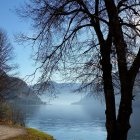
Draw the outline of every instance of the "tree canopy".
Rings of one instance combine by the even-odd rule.
[[[7,90],[8,87],[10,83],[8,83],[7,79],[8,75],[6,75],[17,67],[16,65],[12,63],[13,55],[13,48],[9,40],[5,31],[1,29],[0,32],[0,101],[3,100],[4,96],[3,98],[3,91]]]
[[[79,80],[88,86],[103,81],[103,86],[106,105],[106,126],[108,135],[107,140],[127,140],[127,133],[130,127],[129,119],[132,112],[133,87],[134,85],[135,79],[140,67],[140,51],[139,47],[140,27],[140,4],[139,0],[51,0],[31,0],[27,3],[18,11],[22,17],[31,19],[34,31],[33,36],[29,37],[24,35],[21,36],[23,41],[31,41],[33,45],[37,47],[35,54],[36,61],[39,62],[42,73],[41,80],[51,79],[50,78],[54,72],[59,71],[63,73],[65,71],[67,75],[70,74],[70,78]],[[120,92],[121,97],[118,115],[116,115],[116,111],[113,80],[113,74],[117,72],[119,73]]]

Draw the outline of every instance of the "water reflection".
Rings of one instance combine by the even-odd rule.
[[[62,97],[65,99],[66,104],[62,103],[59,104],[58,102],[62,102],[62,98],[61,98],[57,99],[57,103],[55,100],[54,104],[50,105],[30,106],[25,106],[23,107],[26,113],[27,119],[27,123],[26,121],[27,126],[36,128],[48,133],[52,135],[58,140],[87,140],[85,139],[92,140],[104,140],[106,139],[105,118],[104,110],[105,110],[104,104],[98,101],[99,100],[94,100],[92,104],[90,106],[86,105],[71,105],[71,103],[70,102],[66,102],[66,97]],[[139,122],[140,114],[139,107],[134,104],[134,107],[133,114],[131,118],[132,128],[129,133],[129,140],[139,140],[140,136],[139,134],[140,120]],[[74,100],[77,100],[77,96],[76,99]]]
[[[98,116],[93,117],[85,111],[85,107],[84,109],[81,105],[64,105],[66,106],[58,105],[42,105],[42,106],[35,107],[37,106],[31,106],[32,113],[30,112],[28,112],[27,117],[28,115],[27,122],[27,126],[36,128],[49,133],[53,135],[57,140],[63,140],[67,139],[70,140],[79,139],[84,140],[88,138],[89,140],[92,139],[96,139],[104,140],[106,135],[105,129],[104,126],[104,120],[100,120]]]

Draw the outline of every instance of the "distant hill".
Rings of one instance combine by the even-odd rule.
[[[68,93],[68,94],[74,91],[80,87],[80,83],[57,83],[53,81],[49,82],[44,82],[33,85],[31,88],[36,91],[40,91],[40,93],[47,95],[52,92],[51,91],[52,89],[53,95],[55,92],[56,96],[58,94],[64,93]],[[90,104],[88,105],[92,104],[94,99],[97,98],[101,99],[99,95],[103,95],[103,86],[101,81],[99,80],[100,82],[93,85],[92,84],[92,88],[87,88],[87,91],[82,91],[84,96],[82,99],[76,102],[71,103],[73,104]],[[114,79],[113,80],[114,90],[116,95],[116,101],[118,105],[119,101],[120,97],[119,98],[120,87],[118,79],[118,73],[115,73],[113,76]],[[136,95],[136,99],[139,100],[140,100],[140,93],[139,95],[140,89],[140,71],[137,75],[135,84],[134,89],[134,95]],[[102,102],[104,98],[103,96],[102,96]],[[135,104],[138,104],[138,102],[136,103],[135,101]],[[96,93],[96,97],[94,96]]]
[[[57,94],[61,94],[63,91],[63,93],[66,92],[72,92],[79,88],[80,84],[78,83],[59,83],[52,81],[48,82],[44,82],[36,84],[31,87],[34,91],[40,92],[46,94],[52,91],[56,93]]]
[[[2,79],[2,82],[0,82],[0,93],[8,102],[22,104],[42,104],[43,102],[41,100],[32,89],[28,86],[26,82],[20,79],[15,77],[11,77],[5,74],[4,74],[0,76],[0,79]]]
[[[92,92],[91,94],[90,92],[83,97],[83,98],[76,102],[71,103],[74,105],[90,105],[94,104],[93,100],[94,101],[96,97],[99,97],[99,101],[101,99],[100,96],[100,95],[103,95],[103,89],[99,88],[101,89],[99,90],[97,94],[96,87]],[[140,106],[140,71],[137,75],[134,86],[133,91],[133,93],[135,97],[134,96],[133,106],[138,107]],[[114,74],[115,78],[113,81],[115,94],[116,94],[116,102],[117,106],[119,104],[120,96],[119,91],[120,93],[120,87],[119,83],[117,79],[118,77],[118,72],[115,76]],[[101,87],[102,86],[100,82],[99,85]],[[93,93],[96,92],[96,94]],[[96,86],[95,84],[94,86]],[[95,94],[96,96],[94,96]],[[99,96],[97,96],[98,94]],[[102,99],[104,99],[103,97]]]

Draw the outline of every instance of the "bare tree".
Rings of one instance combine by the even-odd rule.
[[[6,90],[7,90],[9,83],[7,83],[7,79],[8,77],[7,73],[14,69],[16,65],[13,65],[10,63],[13,58],[13,48],[9,41],[7,36],[5,32],[1,29],[0,32],[0,98],[3,99],[3,91]]]
[[[35,34],[31,37],[29,37],[22,35],[22,40],[27,41],[32,41],[33,45],[38,48],[37,52],[35,53],[36,61],[39,62],[42,73],[41,80],[51,79],[50,78],[54,72],[59,71],[66,74],[70,74],[71,79],[77,79],[83,82],[83,87],[90,86],[97,82],[103,81],[103,85],[106,107],[106,118],[107,140],[126,140],[128,131],[130,127],[129,119],[132,112],[133,88],[135,79],[140,67],[140,51],[139,47],[140,27],[140,4],[139,0],[50,0],[31,0],[18,12],[22,17],[31,19],[33,21],[32,26],[34,28]],[[113,83],[113,72],[117,70],[119,74],[120,92],[121,98],[118,113],[116,116],[115,93]]]

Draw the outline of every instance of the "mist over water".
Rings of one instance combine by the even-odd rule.
[[[64,106],[60,105],[61,106],[48,106],[50,107],[41,106],[39,107],[37,112],[33,115],[37,115],[36,116],[29,119],[28,126],[31,126],[39,129],[48,133],[52,135],[57,139],[59,140],[60,139],[64,140],[66,139],[70,140],[71,139],[83,139],[83,140],[88,138],[89,139],[98,138],[103,139],[105,135],[104,127],[102,126],[102,122],[97,118],[93,120],[91,116],[83,113],[85,112],[83,110],[80,106],[77,106],[73,107],[72,105],[68,106],[69,105]]]
[[[102,105],[101,106],[99,102],[97,105],[97,100],[90,108],[86,106],[78,105],[72,105],[73,102],[77,102],[81,99],[83,95],[74,93],[66,94],[68,93],[64,93],[62,94],[61,94],[56,98],[50,102],[51,105],[30,106],[30,110],[32,110],[27,113],[27,126],[36,128],[48,133],[54,136],[55,139],[60,140],[86,140],[87,138],[90,140],[96,139],[105,140],[106,134],[106,132],[104,126],[104,125],[105,120],[103,116],[104,112],[103,108],[102,111],[100,109]],[[46,97],[44,96],[42,97],[43,101],[48,101],[48,98],[44,98]],[[94,111],[91,112],[91,108],[92,110],[94,107]]]
[[[62,93],[56,98],[50,102],[50,105],[46,105],[32,106],[26,108],[27,118],[26,126],[36,128],[38,129],[48,133],[54,136],[55,139],[60,140],[87,140],[85,139],[92,140],[104,140],[106,139],[105,118],[105,106],[103,101],[102,103],[98,100],[93,98],[93,103],[89,105],[77,105],[79,104],[74,105],[71,103],[76,102],[77,102],[83,98],[82,95],[73,93],[69,94],[65,93]],[[132,128],[129,134],[129,140],[137,140],[140,138],[139,133],[140,122],[139,119],[140,117],[139,108],[135,107],[134,112],[133,110],[134,113],[131,119],[132,124]],[[42,96],[42,100],[46,101],[49,99],[44,97],[46,96]]]

